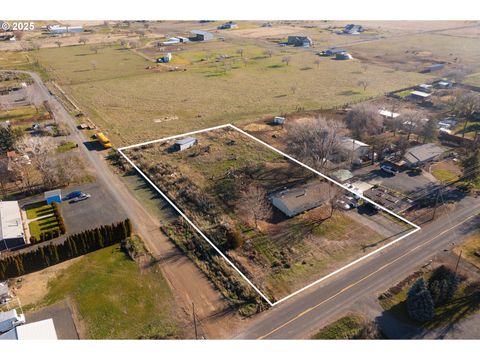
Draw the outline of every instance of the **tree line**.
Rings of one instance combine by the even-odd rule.
[[[28,252],[21,253],[0,259],[0,282],[9,278],[21,276],[33,272],[38,271],[65,261],[118,243],[130,237],[132,232],[131,220],[127,219],[116,224],[106,225],[93,229],[84,231],[80,233],[68,236],[64,242],[59,244],[49,244]]]

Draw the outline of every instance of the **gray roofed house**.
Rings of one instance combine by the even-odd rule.
[[[193,137],[186,137],[176,141],[174,145],[174,150],[178,151],[182,151],[191,147],[197,144],[197,139]]]
[[[359,25],[351,24],[349,24],[345,26],[343,30],[343,33],[353,35],[358,34],[364,31],[364,30],[363,26]]]
[[[445,153],[445,149],[432,143],[426,143],[428,144],[419,145],[411,148],[407,150],[406,154],[404,156],[405,162],[406,160],[407,165],[412,166],[417,166],[433,161],[437,159],[444,153]]]
[[[301,213],[317,207],[327,202],[331,199],[331,190],[332,185],[325,181],[320,182],[314,182],[304,185],[284,190],[279,191],[270,195],[269,197],[273,206],[274,206],[287,216],[292,217]]]
[[[292,45],[298,47],[309,47],[313,45],[313,42],[311,38],[307,36],[288,36],[287,45]]]

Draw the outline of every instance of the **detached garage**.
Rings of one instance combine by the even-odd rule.
[[[54,190],[48,191],[44,193],[44,198],[48,205],[52,204],[54,202],[59,203],[63,202],[62,201],[61,189],[58,189]]]

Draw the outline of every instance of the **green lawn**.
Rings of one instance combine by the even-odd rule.
[[[459,178],[458,174],[456,174],[448,170],[444,169],[433,169],[431,172],[434,177],[438,180],[442,182],[450,182],[458,179]]]
[[[39,202],[32,204],[27,205],[25,208],[28,220],[29,219],[34,219],[38,217],[53,214],[53,209],[52,205],[49,205],[44,201],[40,202]]]
[[[157,265],[142,273],[138,269],[137,264],[125,255],[116,245],[86,255],[80,260],[61,272],[48,286],[48,292],[41,305],[48,305],[69,297],[74,301],[80,316],[86,326],[87,338],[92,339],[137,339],[141,337],[150,338],[173,338],[180,337],[181,331],[177,324],[173,319],[173,306],[174,302],[170,290]]]
[[[339,339],[351,339],[357,335],[363,327],[364,318],[359,315],[352,314],[343,317],[328,325],[323,328],[312,337],[312,339],[324,339],[328,340]]]
[[[29,223],[30,235],[34,237],[38,240],[40,239],[40,234],[48,231],[59,230],[59,224],[57,218],[52,214],[53,215],[42,219],[33,221]]]

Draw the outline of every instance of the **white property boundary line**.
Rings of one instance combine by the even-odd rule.
[[[316,170],[248,133],[231,124],[222,125],[155,140],[123,147],[118,149],[119,152],[146,181],[189,223],[223,258],[229,265],[233,267],[248,284],[272,307],[310,288],[352,266],[396,243],[421,229],[419,226],[375,202],[360,194],[353,191],[344,185]],[[256,141],[288,159],[303,167],[328,180],[368,202],[373,204],[382,210],[397,218],[413,227],[414,229],[385,245],[340,268],[308,285],[288,295],[273,303],[246,277],[226,255],[222,253],[214,243],[185,215],[168,196],[161,191],[149,178],[141,169],[139,169],[129,157],[125,155],[124,150],[170,140],[178,138],[228,127],[231,128]]]

